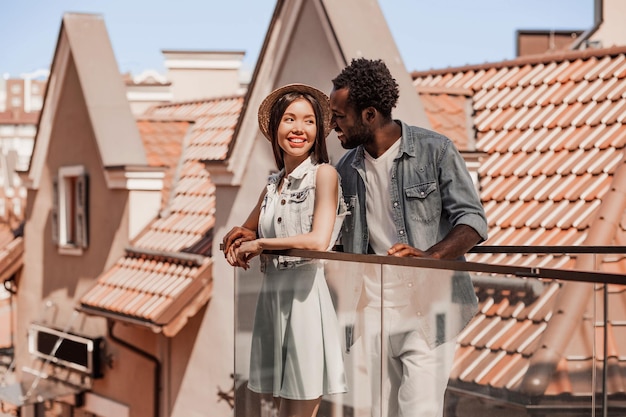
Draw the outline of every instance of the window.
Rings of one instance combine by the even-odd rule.
[[[57,177],[53,182],[52,234],[54,242],[58,245],[61,253],[82,255],[82,251],[88,247],[88,178],[84,168],[80,166],[60,167]]]

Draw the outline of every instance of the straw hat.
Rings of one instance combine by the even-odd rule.
[[[269,130],[269,121],[272,107],[278,99],[287,93],[294,92],[305,93],[311,95],[320,103],[322,111],[324,127],[324,139],[331,131],[330,123],[331,117],[329,99],[327,95],[321,91],[311,86],[303,84],[296,83],[286,85],[275,90],[266,97],[261,104],[258,111],[258,122],[261,131],[266,138],[271,141],[271,136]]]

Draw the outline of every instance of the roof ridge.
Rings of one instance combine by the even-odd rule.
[[[470,89],[466,88],[451,87],[441,86],[420,86],[422,85],[416,87],[417,92],[421,94],[437,94],[460,95],[469,97],[473,96],[474,92]]]
[[[166,103],[156,105],[150,108],[151,110],[160,108],[164,108],[183,105],[190,104],[206,103],[211,102],[230,100],[239,99],[244,97],[245,93],[235,93],[235,94],[197,99],[178,101],[174,101]]]
[[[429,76],[452,73],[471,71],[484,70],[527,65],[534,65],[544,63],[568,61],[579,59],[585,60],[594,57],[613,55],[617,55],[626,53],[626,46],[613,46],[605,48],[591,48],[580,50],[546,53],[524,56],[508,60],[492,62],[488,62],[481,64],[477,64],[420,71],[412,71],[410,74],[413,79]]]
[[[136,117],[136,122],[180,122],[195,123],[198,117],[187,116],[187,117],[180,115],[161,115],[147,114],[143,114]]]

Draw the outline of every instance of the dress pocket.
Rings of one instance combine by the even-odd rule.
[[[314,187],[308,187],[304,189],[291,192],[284,196],[283,197],[287,207],[290,218],[290,235],[309,233],[312,227],[312,222],[314,206]]]
[[[313,188],[307,188],[307,189],[294,192],[290,193],[287,198],[290,203],[295,203],[297,204],[305,202],[308,196],[309,192]]]

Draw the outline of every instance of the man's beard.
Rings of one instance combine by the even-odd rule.
[[[342,147],[345,149],[353,149],[361,145],[365,145],[369,143],[374,141],[374,135],[363,123],[359,121],[351,130],[348,135],[344,130],[344,135],[345,141],[341,142]]]

